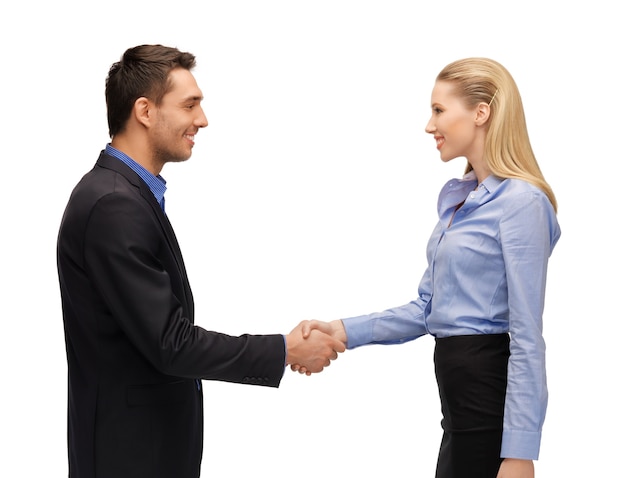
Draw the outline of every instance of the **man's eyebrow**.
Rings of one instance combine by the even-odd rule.
[[[193,95],[194,96],[190,96],[183,99],[182,102],[187,102],[192,101],[194,102],[201,101],[205,98],[203,96]]]

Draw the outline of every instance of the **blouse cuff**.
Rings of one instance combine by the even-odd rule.
[[[518,430],[504,430],[501,451],[501,458],[513,458],[531,460],[538,460],[541,437],[541,431],[537,432]]]
[[[363,315],[342,320],[346,332],[347,340],[347,348],[351,349],[371,343],[373,341],[372,324],[367,315]]]

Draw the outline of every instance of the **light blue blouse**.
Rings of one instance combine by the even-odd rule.
[[[542,324],[548,260],[560,236],[560,230],[553,207],[543,192],[526,181],[489,176],[477,187],[476,175],[471,172],[463,178],[449,181],[442,189],[438,202],[439,220],[428,242],[427,249],[428,266],[419,285],[417,299],[403,306],[376,313],[343,320],[348,339],[348,349],[368,344],[395,344],[413,340],[425,334],[441,337],[474,334],[510,333],[511,340],[501,457],[537,459],[548,398],[545,363],[545,345],[542,335]],[[464,204],[455,212],[459,203]]]

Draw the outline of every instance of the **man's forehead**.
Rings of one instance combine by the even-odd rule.
[[[168,95],[175,97],[177,101],[200,101],[203,99],[203,95],[197,83],[193,74],[189,70],[178,68],[171,71],[169,76],[171,87],[168,93]]]

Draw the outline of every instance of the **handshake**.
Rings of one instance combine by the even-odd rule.
[[[338,357],[338,353],[343,353],[346,349],[347,337],[345,329],[341,320],[336,320],[328,322],[314,320],[300,322],[286,337],[286,361],[293,371],[308,375],[320,372]]]

